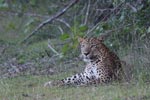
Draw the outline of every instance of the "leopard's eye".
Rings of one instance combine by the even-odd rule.
[[[85,47],[84,43],[83,45],[82,43],[81,47]]]
[[[96,45],[94,44],[92,44],[91,47],[96,47]]]

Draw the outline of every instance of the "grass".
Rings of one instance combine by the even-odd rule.
[[[122,83],[115,83],[107,85],[98,86],[80,87],[43,87],[43,84],[49,80],[51,80],[56,79],[56,76],[47,77],[45,76],[18,76],[20,77],[13,78],[1,79],[0,82],[0,100],[149,100],[150,98],[150,84],[142,83],[139,82],[135,83],[126,84]],[[57,79],[59,79],[63,75],[59,75]]]

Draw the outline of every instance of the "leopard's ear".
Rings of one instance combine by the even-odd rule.
[[[104,42],[105,37],[102,35],[96,38],[100,41],[103,42]]]
[[[78,37],[78,42],[82,42],[86,39],[80,37]]]

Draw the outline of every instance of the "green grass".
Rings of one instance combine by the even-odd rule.
[[[43,84],[49,80],[51,80],[56,79],[56,76],[47,77],[45,76],[20,76],[20,77],[5,79],[1,79],[0,82],[0,100],[149,100],[150,98],[150,85],[145,83],[138,83],[138,82],[133,84],[133,83],[128,84],[118,83],[114,83],[109,85],[82,87],[43,87]],[[58,79],[63,76],[61,74],[57,79]]]

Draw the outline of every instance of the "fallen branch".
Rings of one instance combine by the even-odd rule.
[[[53,16],[40,24],[30,33],[32,34],[30,34],[22,41],[20,42],[23,43],[32,36],[40,29],[44,26],[51,22],[62,15],[71,7],[79,1],[80,0],[73,0],[69,5],[59,12],[57,13]]]

